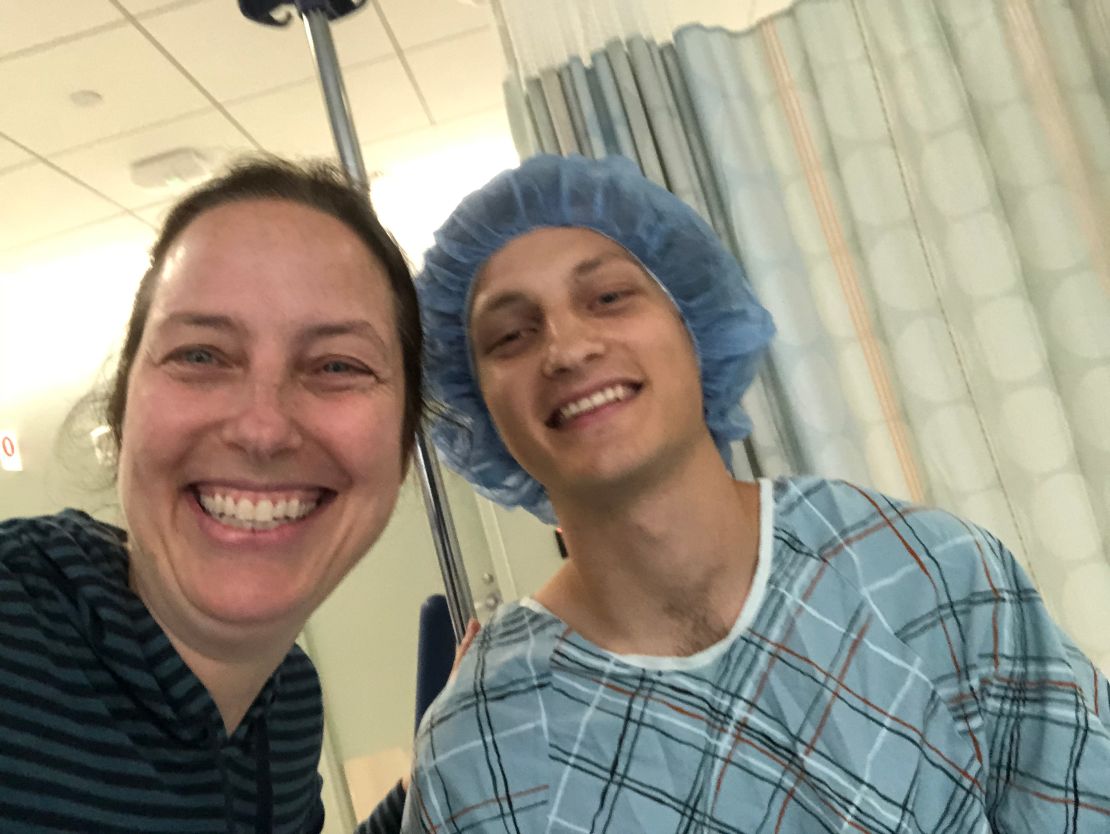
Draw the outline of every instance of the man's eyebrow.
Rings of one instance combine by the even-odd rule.
[[[471,315],[475,320],[479,317],[494,313],[518,303],[526,303],[528,299],[526,295],[518,291],[507,291],[496,295],[487,301],[483,301],[475,306]],[[639,264],[636,260],[625,252],[614,251],[603,253],[583,260],[574,266],[571,271],[571,276],[576,279],[583,277],[596,270],[611,260],[620,260],[635,264]]]
[[[493,296],[490,300],[481,302],[472,314],[472,318],[476,318],[498,312],[503,309],[519,303],[523,303],[527,302],[527,298],[523,293],[516,291],[506,291]]]
[[[623,260],[632,263],[636,263],[628,254],[622,251],[609,251],[584,260],[580,262],[573,268],[572,273],[573,277],[582,277],[599,268],[606,263],[614,259]]]

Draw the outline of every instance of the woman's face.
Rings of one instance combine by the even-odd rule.
[[[394,305],[384,268],[350,229],[326,214],[287,200],[248,200],[224,205],[203,213],[188,226],[168,251],[129,381],[119,465],[119,490],[131,541],[132,585],[168,633],[187,642],[234,641],[248,634],[294,633],[380,535],[393,509],[403,475],[401,429],[404,401],[401,343],[395,326]]]

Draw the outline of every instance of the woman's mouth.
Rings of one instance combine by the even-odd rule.
[[[194,486],[192,490],[195,499],[205,514],[222,524],[232,528],[259,531],[269,531],[301,521],[316,511],[334,496],[334,492],[324,489],[264,491],[247,491],[216,487]]]

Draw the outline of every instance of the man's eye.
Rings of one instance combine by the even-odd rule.
[[[599,294],[597,298],[598,303],[604,306],[611,306],[621,301],[630,295],[630,291],[624,290],[611,290]]]
[[[529,326],[527,327],[522,327],[507,331],[497,336],[491,340],[488,350],[491,352],[512,348],[526,339],[528,335],[535,331],[534,327]]]

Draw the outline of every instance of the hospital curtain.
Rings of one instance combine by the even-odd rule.
[[[1110,661],[1110,3],[1094,0],[780,0],[770,15],[754,21],[768,4],[501,0],[498,9],[517,76],[506,89],[521,153],[623,154],[639,162],[645,173],[697,207],[738,255],[757,294],[774,315],[779,331],[761,380],[744,401],[757,425],[746,456],[761,474],[813,473],[867,484],[900,497],[938,505],[993,530],[1029,569],[1056,617],[1105,670]],[[702,24],[688,21],[694,6],[706,10]]]

